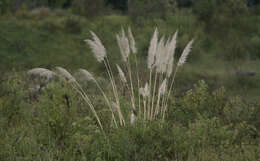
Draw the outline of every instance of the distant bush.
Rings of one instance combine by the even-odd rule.
[[[44,22],[41,26],[41,28],[50,32],[54,32],[58,31],[62,29],[62,27],[59,23],[54,20],[50,20],[52,19],[48,20],[44,21]]]
[[[102,0],[74,0],[72,3],[72,11],[77,14],[85,16],[91,18],[98,16],[104,11],[104,1]]]
[[[130,17],[134,20],[139,17],[150,18],[164,18],[164,19],[170,14],[174,13],[176,10],[176,1],[174,0],[163,0],[159,1],[147,0],[132,0],[128,8],[128,13]],[[161,7],[158,7],[159,6]]]
[[[65,31],[70,33],[74,33],[76,34],[81,33],[82,29],[82,27],[79,20],[75,18],[71,17],[70,17],[66,19],[65,22]]]
[[[209,22],[211,21],[213,16],[216,14],[217,4],[217,0],[198,0],[195,4],[195,6],[193,8],[193,12],[198,16],[199,20],[201,20],[207,23],[211,23]]]

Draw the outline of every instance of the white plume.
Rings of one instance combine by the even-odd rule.
[[[123,83],[127,83],[127,80],[124,73],[118,64],[116,64],[116,66],[118,70],[120,78]]]
[[[130,27],[128,29],[128,34],[130,42],[130,46],[133,54],[136,54],[137,53],[137,49],[135,44],[135,40]]]
[[[184,50],[180,58],[179,59],[177,66],[181,66],[185,63],[189,53],[190,53],[193,42],[193,40],[191,40],[187,45]]]
[[[93,40],[88,39],[86,40],[85,40],[92,50],[92,51],[98,62],[102,62],[106,56],[106,50],[102,43],[95,33],[91,31],[90,30]]]
[[[148,53],[148,57],[147,64],[149,69],[151,69],[153,66],[155,58],[155,55],[157,50],[158,36],[158,32],[157,28],[156,28],[153,35],[152,39],[151,39],[149,48]]]

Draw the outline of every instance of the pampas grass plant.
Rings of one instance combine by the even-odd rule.
[[[144,122],[154,120],[164,120],[167,112],[169,99],[174,87],[174,83],[178,68],[184,65],[191,51],[193,40],[188,43],[176,64],[174,58],[177,41],[178,32],[176,30],[175,34],[167,38],[166,36],[159,37],[158,29],[156,28],[153,34],[148,51],[147,62],[147,71],[149,74],[149,79],[142,82],[146,82],[142,88],[138,69],[139,69],[136,55],[138,54],[134,37],[130,27],[128,29],[127,35],[123,28],[119,34],[116,34],[117,43],[119,48],[123,63],[123,68],[116,64],[116,67],[118,71],[118,76],[129,92],[127,100],[130,100],[131,107],[127,111],[131,110],[136,112],[138,111],[136,119],[134,119],[131,113],[131,125],[137,119],[144,121]],[[111,113],[113,124],[117,127],[126,125],[125,118],[128,117],[123,115],[120,102],[121,98],[118,89],[115,77],[116,75],[112,71],[111,65],[107,56],[107,52],[102,42],[96,34],[91,31],[92,39],[84,40],[91,49],[97,61],[104,64],[113,92],[113,97],[109,97],[95,78],[94,75],[89,72],[85,69],[79,69],[79,73],[84,77],[86,81],[93,81],[102,94],[107,105]],[[88,104],[100,127],[103,131],[103,126],[92,102],[88,94],[84,90],[78,82],[76,78],[65,69],[61,67],[56,67],[56,70],[53,72],[47,69],[39,68],[32,69],[27,73],[32,74],[36,74],[49,76],[55,74],[62,78],[65,82],[73,87],[82,97],[84,101]],[[130,57],[134,57],[135,63],[132,63]]]

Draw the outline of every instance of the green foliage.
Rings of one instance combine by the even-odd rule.
[[[258,35],[253,36],[250,40],[250,44],[252,45],[250,51],[252,56],[255,56],[260,57],[260,51],[259,53],[260,49],[260,36]]]
[[[10,10],[10,8],[11,0],[4,0],[0,1],[0,15],[3,14],[4,14]]]
[[[82,27],[80,21],[78,19],[71,17],[69,19],[68,17],[65,21],[65,30],[70,33],[78,34],[82,32]]]
[[[25,95],[29,94],[27,89],[26,91],[25,82],[21,75],[15,74],[11,76],[10,76],[2,83],[0,87],[1,91],[0,94],[1,101],[0,110],[1,116],[5,122],[6,123],[4,127],[13,126],[19,125],[21,122],[21,120],[25,119],[26,114],[25,116],[24,114],[28,105],[27,102],[28,97]]]
[[[217,0],[198,0],[193,8],[194,13],[199,17],[199,19],[207,23],[210,23],[211,21],[211,20],[216,13],[217,5]]]
[[[144,3],[149,1],[132,1],[137,8],[130,8],[129,14],[135,17],[144,16],[133,22],[128,16],[110,15],[97,18],[90,22],[84,18],[76,17],[70,13],[55,14],[59,11],[32,11],[25,9],[49,5],[44,1],[36,0],[29,4],[16,12],[15,16],[2,16],[0,23],[1,28],[0,35],[0,60],[1,74],[5,74],[0,79],[0,160],[87,160],[210,160],[214,161],[219,160],[230,161],[259,160],[260,112],[260,103],[248,103],[253,98],[258,101],[259,78],[258,73],[253,77],[237,77],[227,72],[232,61],[237,63],[239,67],[243,65],[245,56],[256,58],[259,54],[259,25],[257,15],[259,9],[255,7],[254,12],[250,12],[244,1],[234,0],[223,1],[215,7],[215,1],[198,1],[191,12],[190,8],[177,10],[174,5],[170,5],[165,1]],[[84,87],[93,98],[98,114],[101,118],[107,135],[106,137],[101,133],[87,105],[68,87],[56,82],[52,83],[42,91],[34,95],[28,88],[28,80],[20,75],[13,75],[11,69],[24,70],[37,66],[48,67],[59,66],[65,66],[73,70],[80,67],[100,72],[99,75],[103,75],[104,68],[95,63],[90,52],[83,41],[86,37],[90,37],[89,30],[93,30],[102,38],[105,45],[109,47],[107,52],[112,63],[119,61],[118,50],[114,45],[115,39],[114,34],[122,27],[131,26],[138,43],[138,57],[145,58],[151,33],[156,25],[164,35],[179,30],[179,42],[176,55],[180,54],[186,42],[195,36],[196,42],[192,55],[194,61],[179,73],[176,80],[177,88],[176,96],[172,97],[165,122],[152,122],[145,124],[138,124],[118,129],[111,128],[111,116],[107,109],[102,96],[93,88],[93,84],[85,84]],[[91,6],[79,1],[72,7],[73,12],[92,17],[105,12],[98,1],[91,1]],[[11,1],[1,0],[0,5],[1,14],[15,11],[17,6],[11,6]],[[244,66],[250,69],[258,71],[259,63],[257,59]],[[111,91],[109,84],[104,78],[99,78],[107,91]],[[140,71],[144,81],[145,75],[143,69],[145,64],[143,59],[140,63],[143,67]],[[209,84],[202,81],[192,88],[191,84],[202,78]],[[124,111],[126,115],[129,102],[123,102]],[[213,92],[212,90],[224,84],[226,88],[221,88]],[[61,7],[59,3],[54,3],[51,8]],[[244,97],[231,97],[239,93]],[[66,95],[70,101],[68,109]],[[164,9],[157,10],[158,4]],[[151,21],[150,17],[156,18]]]
[[[73,90],[64,83],[57,81],[50,82],[40,93],[39,98],[28,103],[28,93],[26,92],[28,81],[19,75],[16,75],[1,85],[0,107],[1,113],[0,121],[0,146],[0,158],[6,160],[99,160],[195,160],[221,160],[228,161],[234,159],[238,161],[249,160],[258,160],[260,151],[259,146],[255,146],[259,143],[260,122],[259,119],[260,106],[256,104],[250,104],[237,97],[232,98],[227,96],[226,91],[222,88],[212,93],[206,83],[202,81],[195,85],[193,89],[189,91],[182,97],[173,97],[171,103],[166,121],[153,121],[146,124],[138,123],[133,126],[128,126],[116,129],[109,126],[104,126],[107,132],[105,137],[101,132],[98,127],[88,108]],[[103,108],[96,107],[96,109],[104,120],[111,117],[110,113],[102,112]],[[89,90],[95,98],[101,97],[90,88]],[[12,120],[8,123],[9,115],[12,115]],[[93,99],[98,103],[101,99]],[[100,106],[104,105],[101,101]]]
[[[129,7],[129,14],[132,19],[135,20],[139,17],[140,18],[164,18],[164,19],[170,14],[176,11],[176,1],[174,0],[163,0],[159,1],[147,0],[132,0]],[[158,7],[159,6],[161,7]]]
[[[91,18],[98,16],[103,12],[104,8],[104,1],[102,0],[94,0],[96,1],[90,0],[74,0],[72,3],[72,11],[77,14],[85,16]]]
[[[62,28],[62,26],[60,24],[53,20],[47,20],[44,22],[43,23],[41,27],[42,29],[51,33],[57,32],[61,30]]]
[[[80,116],[79,111],[81,110],[79,104],[82,100],[78,100],[78,95],[74,93],[72,89],[65,87],[59,83],[52,83],[47,86],[42,95],[39,99],[38,108],[36,111],[36,116],[34,120],[36,125],[36,132],[39,133],[39,139],[44,139],[41,141],[49,141],[45,139],[50,139],[58,146],[64,147],[75,133],[79,132],[79,129],[83,130],[82,123],[88,122],[88,117],[84,116],[78,117]],[[45,137],[48,136],[49,138]]]

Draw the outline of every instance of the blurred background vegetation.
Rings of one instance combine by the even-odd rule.
[[[259,160],[260,150],[259,146],[260,126],[259,116],[260,110],[260,0],[255,0],[0,0],[0,138],[0,160],[130,160],[242,160]],[[27,79],[23,72],[36,67],[52,69],[56,66],[61,66],[73,71],[79,68],[85,68],[94,73],[106,84],[104,67],[96,61],[84,40],[91,37],[89,30],[94,31],[98,35],[108,51],[108,56],[112,63],[120,63],[121,59],[116,42],[115,34],[130,25],[137,43],[139,64],[145,69],[149,41],[156,26],[159,28],[160,36],[172,34],[178,30],[176,57],[180,55],[186,44],[194,37],[195,42],[186,66],[180,70],[176,79],[176,90],[173,101],[170,103],[171,109],[165,123],[151,122],[146,126],[139,123],[136,127],[115,129],[110,127],[110,116],[107,111],[102,109],[102,99],[91,85],[86,86],[95,97],[94,102],[98,104],[97,109],[105,125],[107,139],[102,135],[89,111],[76,94],[68,88],[55,84],[49,87],[46,92],[42,91],[36,98],[31,98],[28,89]],[[63,97],[67,93],[72,100],[71,109],[67,110]]]
[[[131,26],[137,41],[138,48],[141,61],[145,62],[149,40],[155,27],[159,27],[160,33],[167,34],[171,34],[178,30],[179,34],[178,46],[176,55],[178,56],[189,40],[195,38],[195,44],[187,67],[183,69],[179,87],[185,87],[189,88],[190,84],[195,83],[199,79],[205,79],[213,89],[224,85],[233,93],[239,94],[250,100],[259,100],[258,88],[260,87],[260,77],[259,73],[260,65],[260,2],[257,0],[159,0],[79,0],[1,0],[0,5],[0,25],[1,29],[0,34],[0,72],[5,73],[11,71],[21,71],[36,67],[52,68],[58,65],[64,65],[72,70],[82,67],[94,72],[102,74],[104,68],[94,61],[93,57],[83,40],[90,37],[89,30],[92,30],[97,33],[104,43],[109,53],[110,58],[114,63],[119,61],[119,51],[116,46],[115,35],[122,27]],[[185,91],[186,88],[180,90]]]

